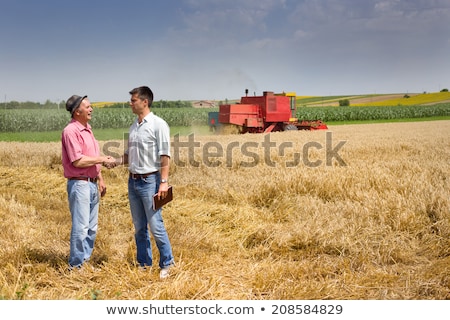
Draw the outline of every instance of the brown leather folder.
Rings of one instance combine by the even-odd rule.
[[[158,199],[158,193],[154,194],[153,199],[153,210],[155,211],[159,209],[164,205],[173,200],[173,195],[172,186],[169,186],[168,189],[167,197]]]

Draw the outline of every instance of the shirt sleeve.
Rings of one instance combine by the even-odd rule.
[[[82,158],[83,154],[82,152],[82,148],[81,144],[79,140],[79,137],[74,130],[64,130],[62,137],[69,161],[72,163]]]
[[[171,157],[170,148],[170,129],[167,123],[163,120],[161,120],[157,134],[157,141],[158,155],[161,156],[163,155]]]

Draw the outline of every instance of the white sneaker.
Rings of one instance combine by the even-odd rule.
[[[160,279],[164,279],[168,277],[169,277],[170,273],[169,272],[170,266],[169,266],[162,268],[160,272]]]

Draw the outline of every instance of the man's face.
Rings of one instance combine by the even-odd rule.
[[[133,94],[130,99],[130,106],[134,114],[141,114],[148,104],[148,100],[146,99],[143,100],[139,98],[138,94]]]
[[[80,105],[75,112],[75,113],[79,120],[87,122],[90,120],[91,120],[93,109],[90,102],[88,98],[84,98],[86,99],[83,99]]]

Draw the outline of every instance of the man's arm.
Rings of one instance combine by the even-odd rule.
[[[128,164],[128,154],[124,154],[121,158],[116,159],[116,164],[124,165]]]
[[[159,196],[164,198],[167,194],[167,192],[169,185],[168,181],[169,177],[169,173],[170,157],[165,155],[162,155],[160,159],[161,163],[161,168],[160,173],[161,177],[161,181],[166,181],[165,183],[161,182],[159,188],[158,194]]]
[[[103,156],[95,157],[87,156],[83,155],[80,159],[77,160],[72,163],[75,167],[80,168],[84,168],[92,166],[98,164],[103,164],[105,165],[110,163],[114,163],[115,159],[109,156]]]

